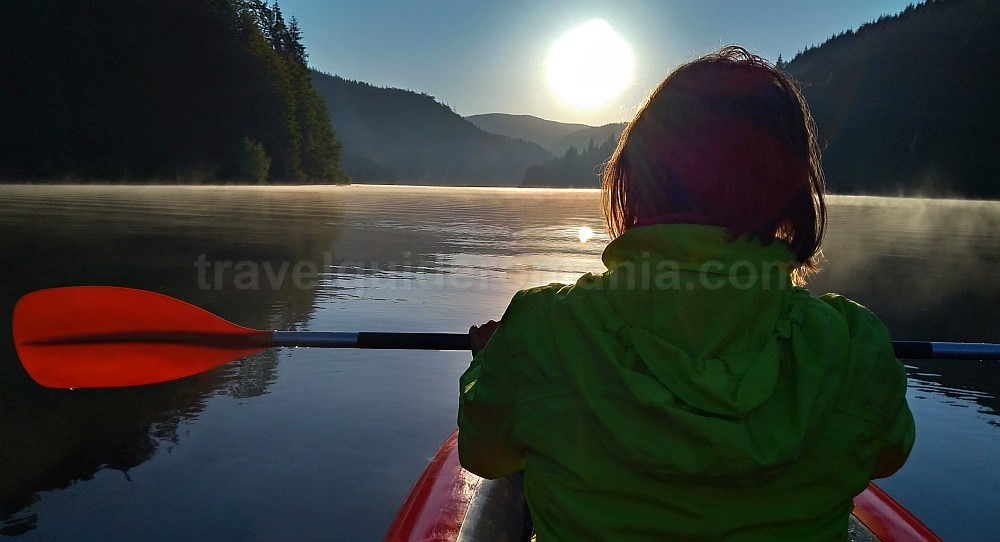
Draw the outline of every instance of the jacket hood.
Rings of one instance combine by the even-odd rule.
[[[777,383],[779,359],[778,341],[770,340],[762,350],[757,352],[741,352],[710,359],[696,358],[682,351],[672,344],[642,329],[631,328],[626,331],[626,339],[643,365],[662,386],[680,401],[696,410],[715,415],[735,417],[744,416],[759,406],[770,397]]]
[[[787,245],[777,240],[769,245],[743,238],[730,241],[724,228],[696,225],[658,225],[633,228],[611,243],[603,253],[608,273],[581,279],[582,283],[598,284],[606,296],[587,296],[603,306],[589,308],[605,318],[605,367],[581,373],[577,385],[597,423],[603,426],[606,444],[637,463],[638,467],[656,476],[679,479],[714,480],[721,484],[749,484],[775,475],[797,458],[831,407],[834,390],[818,393],[844,350],[824,340],[830,333],[808,332],[802,314],[811,299],[807,291],[792,286],[790,275],[796,264]]]

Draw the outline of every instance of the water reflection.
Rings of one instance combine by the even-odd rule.
[[[35,289],[82,284],[104,284],[144,288],[179,297],[248,326],[291,329],[305,322],[315,309],[315,291],[284,282],[247,291],[216,284],[200,284],[195,264],[201,256],[215,261],[288,262],[315,260],[333,243],[337,230],[326,225],[337,218],[337,201],[327,201],[313,214],[315,194],[302,191],[247,192],[224,189],[175,190],[154,188],[46,187],[5,187],[0,234],[6,253],[0,265],[0,326],[9,330],[13,304],[21,295]],[[0,533],[11,535],[34,529],[36,516],[17,513],[33,503],[39,491],[65,488],[77,481],[89,479],[100,469],[129,470],[153,457],[162,445],[178,442],[177,424],[200,413],[208,396],[220,394],[242,397],[261,396],[275,377],[276,354],[266,351],[209,373],[178,382],[132,389],[63,391],[44,389],[32,384],[17,362],[11,341],[4,341],[0,350],[0,431],[4,443],[0,450]]]
[[[909,361],[908,375],[911,380],[910,387],[917,392],[916,398],[924,399],[931,395],[944,404],[950,404],[964,408],[970,405],[976,405],[978,412],[987,416],[988,423],[1000,429],[1000,384],[996,375],[998,368],[996,361],[975,362],[971,361],[927,360]]]
[[[1000,300],[1000,289],[996,281],[1000,254],[1000,203],[970,201],[842,197],[833,199],[828,237],[823,249],[828,258],[823,271],[812,281],[810,289],[815,292],[835,291],[861,301],[883,319],[894,338],[901,340],[922,340],[996,342],[1000,328],[994,314]]]

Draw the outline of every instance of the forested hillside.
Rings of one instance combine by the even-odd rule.
[[[591,139],[586,146],[581,149],[571,145],[563,156],[540,165],[529,168],[525,173],[522,185],[530,187],[554,187],[599,188],[605,164],[613,153],[618,141],[618,137],[610,136],[598,145]]]
[[[520,185],[536,187],[570,187],[593,188],[599,186],[603,164],[610,158],[626,123],[612,123],[597,127],[551,121],[528,115],[516,115],[496,113],[470,116],[465,118],[485,131],[539,144],[553,153],[556,157],[528,168]]]
[[[561,138],[555,145],[568,149],[560,156],[550,161],[528,169],[525,173],[522,186],[531,186],[594,188],[600,187],[604,166],[614,152],[625,125],[624,123],[613,123],[598,127],[586,127]]]
[[[339,167],[339,150],[324,104],[311,85],[297,20],[285,21],[278,6],[255,0],[106,0],[99,2],[49,1],[8,3],[0,20],[0,32],[6,45],[0,49],[0,178],[12,181],[53,180],[139,182],[347,182]]]
[[[1000,2],[993,0],[933,0],[831,38],[828,42],[800,53],[784,68],[803,84],[803,91],[812,108],[821,136],[825,139],[824,164],[831,190],[840,193],[867,193],[1000,198],[1000,131],[996,130],[1000,122],[1000,73],[995,56],[1000,42]]]
[[[571,147],[576,147],[578,150],[587,148],[593,143],[600,145],[609,138],[617,142],[626,124],[624,122],[607,124],[597,127],[592,127],[588,126],[565,136],[555,143],[555,147],[560,150],[555,154],[562,155]],[[609,158],[611,153],[609,152],[605,159]]]
[[[354,181],[460,185],[518,185],[527,167],[552,159],[552,155],[538,145],[485,132],[430,96],[400,89],[378,87],[325,74],[313,72],[313,83],[326,103],[343,148],[343,167]]]

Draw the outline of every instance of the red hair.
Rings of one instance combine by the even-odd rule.
[[[655,223],[680,222],[710,224],[727,227],[734,238],[748,236],[770,245],[776,238],[787,242],[800,265],[795,274],[797,283],[809,272],[815,271],[826,223],[824,182],[814,124],[807,105],[794,81],[775,66],[738,46],[731,46],[676,68],[657,88],[624,131],[603,175],[602,197],[609,234],[614,238],[632,227]]]

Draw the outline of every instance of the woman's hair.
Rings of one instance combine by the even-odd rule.
[[[603,175],[602,202],[609,232],[613,239],[634,226],[673,222],[700,223],[727,227],[732,237],[749,236],[769,245],[775,238],[787,241],[799,264],[793,275],[799,284],[809,272],[816,271],[826,224],[823,178],[815,126],[805,100],[790,77],[764,59],[732,45],[676,68],[655,90],[624,131]]]

